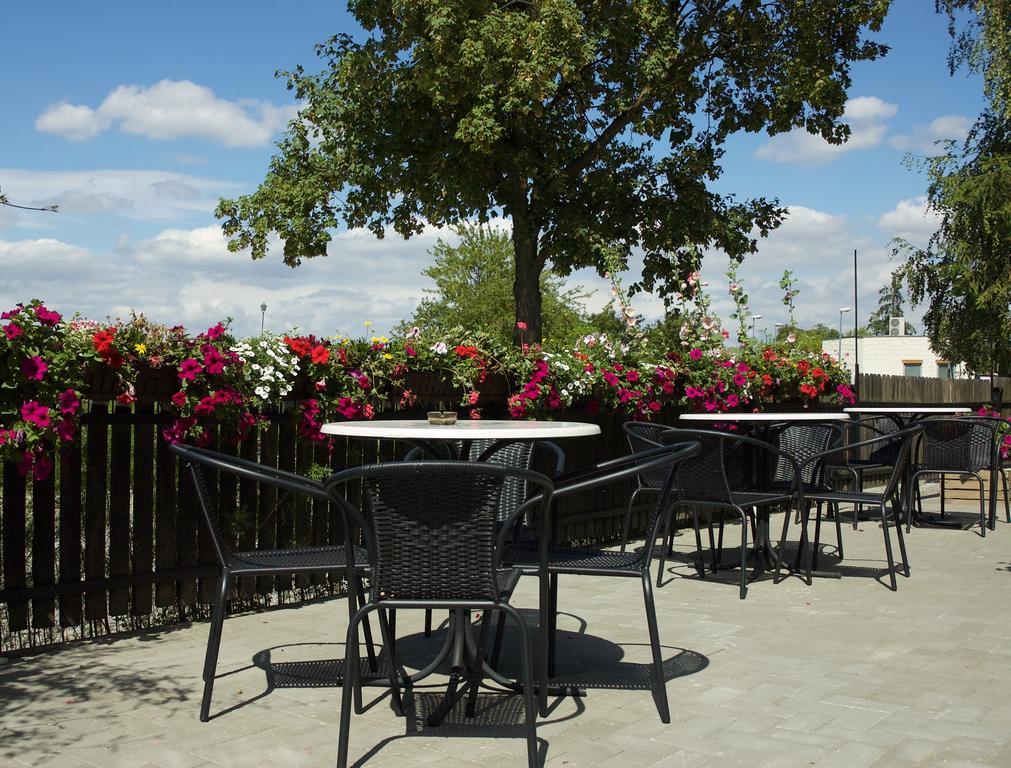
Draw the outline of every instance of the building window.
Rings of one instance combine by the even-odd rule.
[[[904,360],[903,363],[904,376],[911,377],[922,377],[922,360]]]
[[[943,379],[951,379],[955,378],[955,365],[946,361],[937,361],[937,377]]]

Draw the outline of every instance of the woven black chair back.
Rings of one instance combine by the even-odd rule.
[[[670,430],[670,426],[647,422],[626,422],[623,427],[632,453],[637,453],[661,446],[661,435]],[[663,490],[670,476],[670,471],[668,468],[646,472],[637,476],[641,487],[657,490]]]
[[[503,467],[519,469],[530,469],[533,458],[533,443],[528,441],[508,443],[500,446],[490,453],[484,455],[496,442],[492,440],[476,440],[471,443],[469,453],[465,458],[471,461],[476,461],[483,456],[487,463]],[[504,520],[527,499],[528,489],[526,480],[515,476],[507,476],[504,481],[500,494],[496,518],[500,522]]]
[[[416,601],[498,601],[499,593],[497,578],[498,554],[497,548],[501,527],[496,519],[504,481],[512,476],[538,488],[540,493],[512,513],[514,520],[528,508],[537,507],[546,524],[553,485],[547,478],[532,471],[505,468],[484,462],[452,461],[407,461],[361,467],[336,474],[326,482],[326,491],[340,504],[357,529],[361,530],[369,553],[373,599]],[[361,480],[364,496],[362,511],[347,499],[344,485]]]
[[[897,489],[902,479],[912,451],[915,437],[921,433],[921,427],[917,425],[896,431],[895,437],[890,444],[897,444],[897,449],[891,473],[885,487],[883,495],[888,500]]]
[[[702,431],[684,430],[666,430],[664,439],[668,444],[678,440],[699,442],[700,448],[697,454],[678,463],[674,472],[673,487],[677,500],[684,502],[701,502],[733,504],[730,479],[728,475],[728,461],[736,463],[741,457],[727,445],[735,438],[732,434],[717,435]]]
[[[959,471],[967,472],[971,470],[974,456],[973,437],[975,426],[969,422],[951,419],[928,419],[922,423],[923,429],[921,448],[921,459],[919,469],[923,471],[935,470],[952,472]]]
[[[994,420],[976,420],[970,426],[970,470],[993,469],[997,438]]]
[[[801,466],[801,482],[807,486],[819,484],[823,481],[824,462],[812,462],[804,465],[805,461],[813,455],[827,451],[841,438],[841,429],[834,424],[790,424],[778,434],[778,448],[796,459]],[[773,480],[777,483],[789,483],[794,481],[794,468],[783,456],[777,457]]]

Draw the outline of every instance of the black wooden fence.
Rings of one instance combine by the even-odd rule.
[[[118,631],[167,624],[208,613],[216,571],[214,556],[189,484],[159,432],[172,420],[159,401],[147,399],[128,407],[93,399],[82,421],[82,440],[59,457],[54,473],[44,481],[25,480],[11,463],[3,465],[0,504],[0,649],[7,651]],[[221,477],[213,491],[230,535],[239,548],[341,543],[344,538],[334,508],[321,502],[297,502],[233,477]],[[240,455],[289,470],[306,473],[316,464],[334,471],[367,462],[401,457],[407,447],[388,441],[335,440],[333,452],[296,439],[293,414],[277,414],[265,431],[239,444]],[[975,405],[989,400],[989,382],[947,381],[898,377],[861,376],[862,400],[887,403],[954,402]],[[618,539],[628,488],[615,487],[568,503],[559,509],[560,533],[563,540],[602,542]],[[232,608],[309,599],[342,589],[319,575],[292,579],[263,578],[240,581]],[[625,452],[620,414],[590,416],[582,412],[568,417],[598,422],[602,436],[565,441],[568,468],[575,468]],[[233,450],[231,437],[223,427],[214,442],[218,450]],[[666,413],[662,420],[672,423],[675,413]],[[487,416],[495,416],[495,406],[484,409]],[[1005,380],[1005,390],[1011,397],[1011,381]],[[390,417],[422,414],[389,413]]]

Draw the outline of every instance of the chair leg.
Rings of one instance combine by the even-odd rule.
[[[833,513],[837,535],[837,553],[840,561],[844,560],[844,555],[842,533],[842,529],[840,517],[840,508],[838,503],[834,502],[832,505]]]
[[[362,618],[368,615],[374,606],[365,606],[353,615],[350,620],[346,636],[345,663],[344,667],[345,672],[342,690],[342,702],[339,725],[339,740],[337,762],[337,768],[347,768],[347,757],[349,742],[350,720],[352,712],[352,701],[353,691],[358,687],[359,655],[357,637],[357,627]]]
[[[892,505],[892,514],[895,526],[903,569],[903,575],[908,578],[910,575],[910,568],[902,528],[899,505],[893,501]]]
[[[1009,497],[1009,489],[1007,477],[1004,469],[998,467],[997,471],[1000,473],[1002,485],[1006,519],[1006,523],[1011,523],[1011,497]]]
[[[390,609],[387,614],[381,609],[378,613],[381,635],[384,647],[388,649],[387,655],[389,667],[389,677],[392,701],[395,714],[403,717],[404,711],[400,690],[399,677],[399,670],[396,660],[396,609]],[[356,713],[361,714],[363,710],[356,705]],[[348,684],[347,672],[345,674],[345,685]],[[360,692],[360,685],[356,685],[356,689]],[[368,620],[367,614],[364,621]]]
[[[494,637],[492,653],[490,657],[490,664],[494,669],[498,664],[504,636],[505,622],[505,614],[500,612],[497,619],[495,637]]]
[[[374,672],[378,671],[378,666],[374,646],[373,636],[370,622],[367,615],[362,624],[363,632],[366,644],[366,652],[370,670]],[[364,588],[361,578],[357,579],[356,591],[358,596],[358,601],[357,605],[350,601],[350,615],[353,615],[357,610],[358,606],[363,606],[366,602]],[[349,594],[351,592],[349,584]]]
[[[882,502],[880,508],[883,534],[888,565],[889,578],[892,591],[897,591],[897,583],[891,544],[890,535],[888,529],[888,515],[886,511],[884,502]]]
[[[623,521],[621,552],[625,552],[627,543],[629,542],[631,517],[635,499],[642,489],[641,487],[637,487],[633,492],[630,497]]]
[[[665,516],[663,529],[661,539],[661,546],[658,561],[658,568],[656,582],[658,588],[662,586],[662,581],[667,559],[670,549],[666,544],[672,523],[671,519],[674,513],[673,511],[670,515]],[[648,549],[652,549],[655,545],[655,541],[648,541],[644,543]]]
[[[644,572],[642,579],[645,607],[653,661],[651,678],[652,678],[654,696],[659,715],[662,723],[666,724],[670,723],[670,714],[666,688],[666,683],[663,671],[663,661],[661,651],[654,599],[648,573]]]
[[[227,593],[230,583],[230,578],[227,571],[223,571],[219,579],[217,592],[213,606],[203,673],[204,685],[199,717],[201,722],[207,722],[209,718],[209,711],[216,671],[217,661],[225,614]]]
[[[996,526],[997,500],[996,498],[998,489],[996,473],[992,470],[989,475],[990,495],[989,502],[988,523],[990,530],[994,530]]]
[[[747,537],[748,523],[747,516],[742,510],[738,509],[739,514],[741,515],[742,533],[742,538],[740,560],[740,599],[745,599],[747,592]]]
[[[986,516],[986,509],[985,486],[981,477],[976,473],[976,477],[978,481],[979,489],[980,519],[980,525],[981,537],[985,537],[987,525]]]
[[[718,565],[718,559],[719,553],[722,548],[722,537],[720,541],[720,548],[718,551],[714,534],[713,521],[713,513],[711,510],[708,515],[708,534],[710,549],[710,568],[712,573],[716,573]]]
[[[863,492],[863,470],[851,470],[854,478],[854,490],[857,492]],[[854,530],[858,530],[858,524],[860,505],[854,502],[853,511],[853,519],[852,526]]]
[[[782,558],[787,540],[790,521],[792,516],[789,511],[784,516],[784,523],[779,545],[776,556],[773,581],[774,584],[779,582],[781,577],[781,570]]]
[[[483,667],[487,642],[488,627],[491,622],[491,610],[485,610],[482,615],[480,633],[477,645],[474,663],[469,684],[468,698],[465,713],[467,718],[474,718],[476,710],[477,697],[483,673]]]
[[[718,539],[716,551],[716,556],[713,560],[712,571],[716,573],[722,560],[723,543],[725,519],[724,518],[724,513],[721,509],[719,513],[720,517],[718,531]]]
[[[432,634],[432,609],[425,609],[424,618],[424,637],[430,638]]]
[[[820,533],[822,517],[822,510],[823,502],[819,501],[816,504],[815,513],[816,517],[815,521],[814,540],[812,548],[811,559],[812,569],[817,569],[818,565],[818,559],[820,551]]]
[[[691,513],[693,518],[693,524],[695,536],[697,552],[696,569],[700,578],[705,578],[706,571],[704,554],[702,544],[700,526],[697,510],[693,509]],[[711,524],[709,530],[712,535]]]
[[[557,648],[556,644],[557,624],[558,574],[553,573],[549,575],[550,608],[548,617],[549,625],[549,629],[547,637],[547,673],[549,677],[554,676],[555,672],[556,652]]]
[[[534,679],[532,658],[531,641],[526,623],[516,609],[509,605],[502,603],[499,608],[504,612],[508,612],[518,625],[521,644],[521,680],[523,691],[525,711],[528,764],[528,768],[538,768],[538,755],[536,735],[536,721],[537,709],[535,705],[534,690]],[[542,679],[540,683],[540,691],[542,696],[546,696],[546,681]],[[339,765],[338,768],[346,768]]]

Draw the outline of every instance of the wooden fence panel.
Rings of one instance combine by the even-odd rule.
[[[59,470],[60,480],[59,525],[59,583],[64,586],[80,583],[82,575],[81,543],[83,506],[82,501],[82,451],[80,445],[75,443],[62,451]],[[82,621],[82,597],[80,593],[62,593],[59,599],[60,627],[78,626]]]
[[[243,478],[239,481],[238,496],[238,513],[241,524],[238,540],[238,544],[240,551],[255,549],[258,523],[257,512],[257,484],[252,480]],[[258,457],[258,441],[255,433],[241,443],[239,454],[241,458],[252,461],[256,461]],[[255,592],[256,580],[250,577],[241,577],[237,585],[237,591],[240,598],[246,600],[251,599]]]
[[[106,573],[106,522],[108,454],[108,403],[93,402],[89,413],[91,417],[86,436],[85,498],[85,576],[88,581],[105,579]],[[87,590],[85,605],[85,618],[92,621],[103,621],[107,618],[106,591],[98,588]]]
[[[256,547],[263,549],[271,549],[277,547],[277,504],[278,496],[276,487],[269,486],[260,488],[258,514],[259,527]],[[276,466],[278,447],[278,426],[272,422],[265,431],[261,433],[261,452],[260,461],[267,466]],[[274,592],[274,578],[269,576],[258,576],[257,581],[257,594],[266,596]]]
[[[135,410],[138,418],[134,431],[132,486],[133,500],[132,573],[138,576],[154,572],[153,554],[154,542],[154,484],[155,480],[154,407],[151,402],[137,403]],[[133,588],[131,611],[133,616],[142,617],[152,613],[152,585],[148,583],[138,583]]]
[[[155,568],[157,572],[170,572],[176,570],[178,563],[178,543],[176,522],[177,510],[177,470],[175,458],[170,452],[168,444],[159,433],[156,439],[155,492]],[[157,583],[155,589],[155,605],[160,608],[167,608],[177,605],[177,582],[165,580]]]
[[[131,540],[130,517],[132,428],[129,423],[119,418],[114,418],[111,429],[109,489],[109,574],[113,577],[130,575]],[[109,614],[115,616],[127,615],[130,609],[129,588],[124,586],[111,589],[109,593]],[[132,413],[129,406],[117,405],[113,412],[114,417],[124,417]]]
[[[52,586],[55,582],[56,515],[55,509],[56,483],[55,473],[50,473],[46,479],[34,482],[32,508],[33,521],[32,540],[32,586]],[[32,599],[31,620],[32,628],[47,628],[55,625],[55,600],[50,594]]]
[[[3,551],[4,589],[15,594],[26,587],[26,478],[19,473],[15,464],[7,462],[3,468]],[[27,629],[29,625],[28,614],[28,600],[13,598],[8,601],[8,616],[9,628],[13,631]]]

